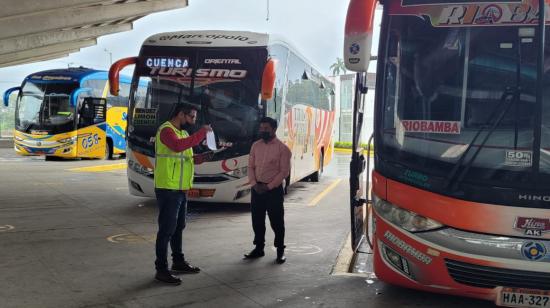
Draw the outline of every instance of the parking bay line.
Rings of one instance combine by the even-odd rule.
[[[67,169],[68,171],[79,172],[103,172],[108,171],[125,169],[127,165],[126,163],[117,163],[119,164],[102,165],[94,166],[82,167]]]
[[[343,180],[341,179],[337,179],[322,192],[318,195],[312,200],[310,202],[308,205],[310,207],[316,206],[319,201],[321,200],[331,191]]]

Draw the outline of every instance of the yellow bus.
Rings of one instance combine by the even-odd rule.
[[[128,99],[131,78],[123,76],[121,80],[121,90],[119,96],[113,96],[108,93],[108,72],[81,67],[77,68],[60,69],[37,72],[26,77],[21,86],[8,89],[4,94],[4,104],[8,106],[11,93],[17,92],[15,118],[14,147],[17,154],[24,155],[44,155],[47,159],[55,157],[62,158],[101,158],[112,159],[114,155],[125,155],[126,149],[125,135]]]

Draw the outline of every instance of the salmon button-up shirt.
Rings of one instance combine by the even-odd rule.
[[[271,190],[281,185],[284,179],[290,174],[291,152],[287,146],[275,137],[267,143],[262,140],[257,141],[253,144],[250,152],[248,176],[250,184],[253,186],[259,182],[266,183],[269,190]]]

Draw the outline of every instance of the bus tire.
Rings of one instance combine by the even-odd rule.
[[[317,171],[310,175],[310,178],[311,182],[319,182],[322,174],[323,173],[324,163],[324,153],[325,152],[321,151],[320,159],[319,168]]]
[[[105,152],[104,159],[107,160],[112,160],[113,158],[113,148],[111,139],[107,139],[105,148]]]

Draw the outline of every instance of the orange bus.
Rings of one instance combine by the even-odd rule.
[[[377,277],[388,283],[421,290],[491,300],[498,305],[521,307],[550,307],[550,44],[545,38],[550,30],[547,21],[550,12],[548,0],[451,0],[385,0],[351,0],[346,24],[345,59],[348,69],[358,72],[354,134],[356,142],[362,124],[364,76],[369,64],[373,31],[373,17],[378,11],[382,16],[380,42],[378,52],[374,129],[374,169],[372,173],[372,203],[361,198],[359,180],[365,160],[357,152],[353,156],[352,192],[353,222],[355,230],[361,231],[361,209],[365,201],[372,205],[371,232],[367,232],[374,251],[374,270]],[[363,234],[356,231],[354,245],[359,244]]]

